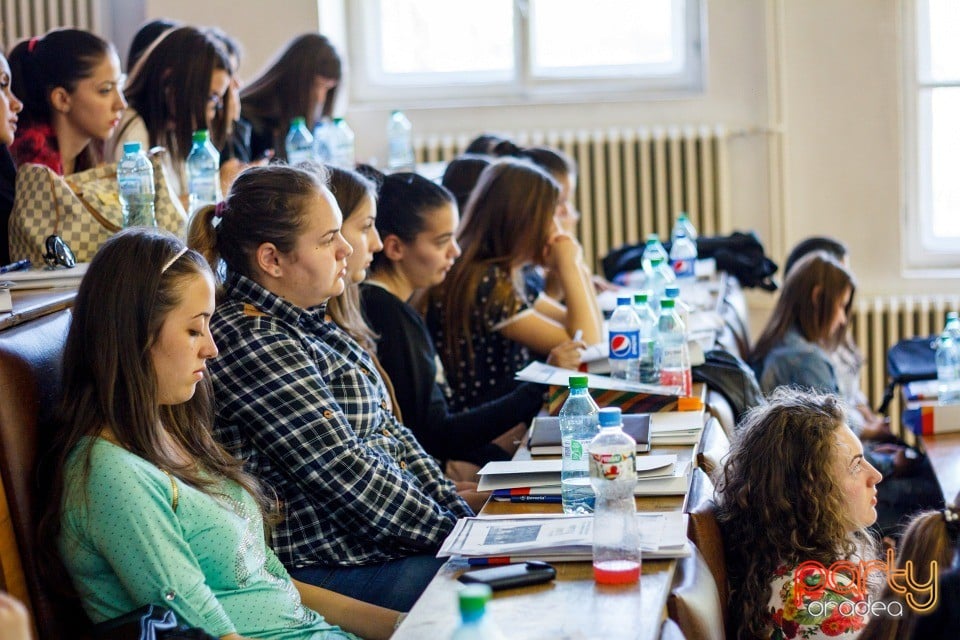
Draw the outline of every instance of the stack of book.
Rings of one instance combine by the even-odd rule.
[[[562,449],[559,416],[536,416],[533,420],[527,446],[532,456],[553,455],[562,455]],[[650,414],[622,414],[622,420],[623,430],[637,442],[636,453],[647,453],[650,448]]]
[[[650,438],[651,444],[659,446],[682,445],[694,445],[699,442],[704,425],[704,409],[693,411],[664,411],[651,414]]]
[[[562,460],[558,459],[490,462],[481,469],[478,490],[492,492],[493,499],[500,501],[561,503],[560,477]],[[638,480],[635,491],[636,496],[667,495],[684,495],[690,487],[689,462],[678,462],[676,454],[638,456],[636,460]]]
[[[592,558],[593,516],[537,515],[522,516],[461,518],[442,546],[436,557],[465,557],[470,564],[500,564],[538,560],[554,562],[571,561],[588,561]],[[642,512],[637,514],[643,557],[651,559],[684,557],[690,555],[691,549],[686,536],[686,515],[679,512]]]

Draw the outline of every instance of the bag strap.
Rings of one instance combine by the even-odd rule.
[[[77,197],[86,210],[90,213],[99,224],[111,233],[115,233],[120,232],[121,228],[109,221],[94,207],[90,204],[84,196],[83,190],[74,185],[70,181],[65,179],[66,184]]]

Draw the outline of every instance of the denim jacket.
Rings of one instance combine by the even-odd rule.
[[[766,394],[778,387],[786,385],[805,388],[827,393],[838,393],[839,389],[834,369],[826,352],[814,343],[808,341],[795,329],[791,329],[784,336],[782,342],[771,349],[764,359],[757,374],[762,391]]]

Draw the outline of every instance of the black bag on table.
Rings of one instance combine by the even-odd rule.
[[[896,386],[911,382],[936,379],[937,375],[935,356],[937,335],[904,339],[896,343],[888,349],[886,361],[888,380],[881,405],[877,412],[886,414],[895,391]]]

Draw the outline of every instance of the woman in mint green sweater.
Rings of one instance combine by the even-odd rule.
[[[316,587],[293,582],[264,540],[264,516],[275,512],[275,502],[211,436],[211,393],[204,363],[218,353],[208,327],[214,308],[214,279],[204,259],[170,234],[142,229],[118,234],[98,251],[81,285],[64,354],[63,395],[58,414],[51,499],[41,524],[42,548],[60,552],[45,563],[54,572],[62,561],[89,617],[98,624],[149,603],[170,607],[180,620],[221,638],[324,640],[362,637],[388,638],[399,614]]]

